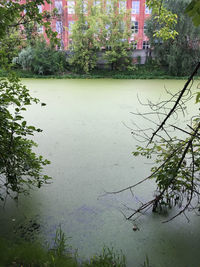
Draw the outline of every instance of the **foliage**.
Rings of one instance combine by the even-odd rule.
[[[72,66],[76,72],[80,72],[89,73],[96,66],[97,60],[97,52],[99,49],[99,43],[97,39],[98,27],[96,16],[98,11],[96,7],[91,5],[88,5],[82,0],[77,0],[75,8],[75,16],[77,19],[74,24],[72,28],[72,32],[71,36],[72,42],[70,47],[71,51],[71,56],[69,61]],[[88,9],[86,11],[86,4]],[[88,15],[85,15],[87,11]]]
[[[147,0],[146,3],[148,7],[152,9],[152,13],[154,16],[155,24],[158,24],[159,26],[160,27],[155,30],[154,29],[153,36],[156,37],[164,39],[162,40],[167,40],[171,38],[174,39],[177,35],[178,33],[175,28],[174,28],[177,22],[177,15],[169,10],[168,9],[163,3],[163,0]]]
[[[16,50],[20,45],[23,40],[24,36],[24,28],[29,24],[37,25],[41,25],[45,26],[45,30],[47,35],[50,39],[52,43],[58,42],[57,37],[56,39],[57,33],[52,31],[50,27],[50,21],[51,15],[47,12],[40,13],[38,6],[44,4],[45,2],[50,3],[50,0],[44,0],[26,1],[23,4],[18,1],[12,1],[2,0],[0,8],[0,25],[1,23],[0,32],[0,40],[1,38],[0,47],[0,63],[1,67],[9,63],[8,57],[7,53],[9,53],[9,58],[12,59],[16,54]],[[11,56],[12,51],[15,53]],[[23,11],[26,10],[26,12]]]
[[[176,12],[178,17],[177,22],[175,28],[178,34],[174,39],[163,40],[162,38],[158,38],[154,36],[154,32],[163,25],[156,25],[156,18],[157,17],[153,16],[148,23],[148,30],[147,34],[150,39],[150,43],[154,49],[155,56],[158,63],[167,67],[168,70],[171,75],[181,76],[188,75],[197,62],[200,55],[200,51],[199,42],[200,33],[199,28],[195,27],[192,22],[190,18],[185,14],[184,9],[186,8],[188,1],[180,0],[175,2],[171,0],[170,1],[166,1],[166,5],[172,12]]]
[[[131,50],[131,45],[129,42],[131,32],[130,31],[130,26],[128,22],[130,19],[129,12],[125,12],[124,10],[119,10],[118,4],[116,0],[112,0],[109,4],[107,2],[106,9],[101,3],[94,5],[87,5],[87,12],[85,9],[86,7],[84,1],[80,0],[76,3],[75,16],[77,19],[73,25],[71,38],[72,42],[71,47],[71,55],[70,62],[76,71],[88,73],[95,68],[98,58],[98,51],[105,49],[104,58],[111,65],[113,70],[121,69],[127,69],[132,67]]]
[[[136,219],[152,207],[152,212],[162,212],[163,208],[169,208],[176,207],[176,211],[179,209],[177,213],[165,221],[167,223],[183,213],[189,222],[189,220],[185,212],[191,210],[195,211],[198,215],[200,202],[200,185],[199,181],[200,161],[199,136],[200,132],[200,119],[198,114],[190,119],[190,123],[187,123],[186,127],[178,127],[177,122],[177,116],[181,110],[185,116],[186,103],[192,98],[192,94],[191,90],[194,77],[198,72],[200,68],[200,63],[197,58],[196,66],[185,84],[182,90],[175,94],[168,92],[170,96],[170,100],[163,100],[158,103],[152,103],[149,99],[147,105],[151,110],[147,113],[132,113],[141,117],[154,125],[147,126],[143,129],[135,123],[136,129],[131,130],[136,139],[147,144],[137,146],[137,150],[132,153],[135,157],[140,156],[155,160],[155,165],[151,170],[150,175],[144,179],[133,185],[115,192],[114,194],[123,192],[127,190],[133,190],[133,188],[150,179],[154,178],[156,182],[157,188],[153,199],[144,203],[140,202],[140,206],[130,215],[126,219],[131,219],[137,215]],[[182,46],[185,41],[190,49],[194,43],[193,33],[194,29],[189,19],[184,17],[183,11],[187,6],[186,10],[193,19],[198,12],[198,5],[196,0],[192,0],[188,6],[189,1],[180,1],[178,2],[170,1],[166,1],[173,12],[173,9],[179,12],[177,27],[184,29],[186,32],[182,35],[182,39],[178,37],[173,41],[169,41],[171,37],[169,33],[164,39],[161,34],[158,34],[159,39],[156,39],[157,45],[163,48],[165,43],[168,41],[168,46],[172,46],[178,39]],[[155,28],[152,22],[159,21],[154,12],[154,16],[149,24],[150,37],[153,39],[155,36]],[[196,96],[196,103],[200,104],[200,93],[198,92]],[[195,20],[196,25],[200,25],[200,15]],[[183,67],[191,70],[191,66],[195,61],[193,63]],[[181,133],[178,138],[175,135],[177,131]],[[156,1],[148,1],[148,4],[152,2],[154,6]],[[155,116],[158,118],[159,122],[156,123]],[[197,46],[199,49],[199,43],[197,37]],[[143,265],[149,265],[149,261]],[[183,50],[181,50],[182,54],[181,60],[183,56]],[[176,119],[172,122],[174,115]],[[163,1],[157,1],[162,4]],[[188,59],[195,54],[193,53]],[[197,10],[193,9],[197,6]],[[159,27],[163,27],[162,23]],[[155,42],[152,43],[156,46]]]
[[[15,198],[16,200],[19,193],[27,193],[29,188],[33,186],[40,188],[42,184],[47,183],[50,177],[42,174],[43,165],[49,164],[49,161],[43,159],[42,156],[37,157],[35,153],[31,149],[37,145],[27,137],[37,132],[41,132],[41,130],[33,126],[29,126],[22,115],[28,105],[39,102],[39,100],[30,96],[28,91],[25,86],[23,86],[15,76],[10,76],[7,78],[0,78],[0,126],[1,124],[0,133],[0,149],[1,153],[0,158],[0,175],[1,179],[0,188],[0,199],[5,200],[6,196],[10,194],[13,198],[12,192],[16,193]]]
[[[129,40],[131,36],[130,21],[130,11],[126,11],[121,7],[118,6],[118,1],[112,0],[106,4],[106,12],[102,12],[99,14],[100,26],[99,40],[101,40],[101,47],[105,47],[105,55],[104,57],[107,62],[111,64],[112,70],[118,70],[129,69],[133,68],[131,53],[132,53],[131,44]]]
[[[17,200],[20,193],[28,194],[30,188],[35,187],[40,188],[43,184],[48,183],[50,177],[42,174],[43,166],[49,164],[49,160],[44,160],[42,156],[38,156],[33,152],[33,148],[37,145],[29,138],[36,132],[42,131],[33,126],[29,126],[24,119],[23,114],[27,106],[33,103],[39,103],[38,99],[31,97],[26,87],[22,85],[17,77],[11,70],[12,65],[10,60],[16,55],[17,49],[22,43],[23,35],[20,35],[24,25],[32,22],[45,25],[47,35],[52,37],[52,41],[56,41],[55,39],[56,35],[50,30],[47,13],[40,14],[38,7],[39,4],[44,4],[44,0],[26,1],[23,5],[18,1],[2,0],[0,7],[0,21],[1,25],[0,30],[0,64],[2,69],[7,72],[7,78],[0,78],[0,149],[1,153],[0,158],[0,199],[5,202],[8,195]]]
[[[13,62],[21,66],[22,66],[23,70],[29,70],[33,72],[34,74],[47,75],[59,73],[61,73],[65,71],[68,65],[66,59],[66,57],[65,52],[61,51],[57,51],[53,46],[47,44],[45,40],[38,39],[35,43],[34,46],[29,46],[21,50],[21,51],[18,56],[19,57],[14,58]]]
[[[187,14],[192,18],[194,25],[198,26],[199,24],[200,26],[200,2],[197,0],[194,0],[190,1],[190,2],[185,11],[186,11]]]
[[[13,58],[12,62],[15,64],[17,64],[21,66],[23,70],[31,70],[31,67],[33,59],[33,49],[31,47],[27,47],[27,48],[21,50],[19,53],[18,57]]]
[[[174,12],[170,11],[163,3],[165,2],[162,0],[147,0],[146,3],[148,7],[152,9],[152,13],[155,17],[155,22],[160,25],[159,29],[154,31],[154,37],[161,38],[164,40],[167,40],[171,38],[174,39],[177,35],[178,33],[174,27],[175,27],[177,18],[176,12],[172,13]],[[186,13],[191,17],[194,24],[196,26],[200,25],[200,15],[199,17],[200,11],[200,2],[197,0],[189,0],[186,7],[185,12]]]
[[[15,69],[15,71],[19,77],[24,78],[51,79],[102,79],[106,78],[115,79],[166,79],[179,80],[183,80],[187,79],[187,76],[175,76],[169,75],[168,71],[163,67],[159,65],[154,64],[154,60],[153,63],[145,65],[139,65],[135,66],[137,67],[134,71],[122,70],[115,71],[104,69],[95,69],[89,73],[88,74],[82,73],[76,73],[69,71],[60,74],[44,75],[34,74],[30,71],[27,70]],[[0,77],[6,77],[7,73],[5,71],[1,70],[0,71]],[[198,75],[196,79],[199,79]]]
[[[173,116],[181,111],[185,114],[186,105],[187,101],[191,100],[191,83],[194,77],[200,68],[200,62],[199,62],[185,84],[182,90],[174,95],[170,94],[170,99],[156,104],[149,102],[150,111],[149,113],[141,114],[143,118],[150,122],[155,123],[156,129],[151,126],[143,130],[140,128],[133,130],[133,135],[147,143],[147,146],[137,146],[137,150],[132,154],[135,156],[141,156],[155,160],[155,164],[151,171],[150,175],[138,183],[125,189],[118,191],[120,192],[133,188],[141,183],[153,178],[155,179],[157,187],[154,198],[148,202],[142,203],[138,209],[127,218],[129,219],[138,213],[144,212],[151,207],[153,212],[161,212],[165,208],[169,208],[176,207],[180,209],[176,214],[166,221],[169,221],[191,209],[197,212],[199,211],[200,198],[200,186],[199,182],[200,160],[199,135],[200,131],[200,119],[198,114],[190,119],[190,123],[187,123],[187,127],[179,127],[176,121],[172,122]],[[157,124],[152,116],[157,116],[161,122]],[[179,138],[175,137],[174,131],[180,132]],[[200,99],[199,94],[197,94],[196,102],[199,103]]]

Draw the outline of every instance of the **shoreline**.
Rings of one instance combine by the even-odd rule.
[[[138,79],[142,80],[157,79],[163,80],[165,79],[178,80],[187,80],[189,76],[173,76],[158,70],[154,70],[151,72],[144,69],[144,73],[141,72],[143,72],[142,68],[140,69],[135,71],[135,74],[131,73],[115,71],[98,71],[87,74],[73,73],[54,74],[50,75],[44,75],[34,74],[30,72],[26,71],[17,70],[13,70],[17,75],[19,78],[23,78],[44,79],[122,79],[129,80],[127,79],[134,80]],[[0,77],[7,77],[6,72],[0,70]],[[199,80],[200,76],[195,76],[195,80]]]

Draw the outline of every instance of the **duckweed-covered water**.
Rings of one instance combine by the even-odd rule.
[[[148,123],[140,117],[135,117],[131,112],[146,110],[146,107],[139,105],[138,97],[145,102],[148,98],[155,101],[166,96],[165,87],[175,92],[183,87],[185,81],[158,80],[60,80],[26,79],[22,81],[28,86],[32,94],[48,105],[44,107],[37,105],[31,106],[26,114],[27,122],[43,129],[43,133],[35,135],[34,139],[40,146],[35,150],[50,160],[52,164],[45,169],[46,173],[53,177],[52,184],[46,186],[39,190],[33,191],[30,197],[21,198],[17,207],[8,201],[5,208],[1,213],[1,234],[10,235],[14,229],[24,221],[36,220],[41,226],[40,235],[49,241],[55,234],[56,229],[61,225],[63,231],[70,237],[69,242],[73,248],[77,248],[80,258],[87,258],[101,250],[104,245],[118,249],[122,249],[127,258],[127,266],[139,267],[144,261],[147,254],[152,267],[195,267],[200,266],[200,223],[199,218],[191,212],[189,224],[183,215],[168,224],[162,224],[164,218],[150,212],[136,221],[139,231],[132,231],[133,223],[126,221],[122,213],[131,214],[132,210],[127,210],[126,206],[134,209],[140,201],[144,202],[153,196],[154,182],[141,185],[134,190],[134,196],[128,191],[118,195],[104,195],[104,191],[114,191],[131,185],[148,175],[150,167],[145,160],[134,158],[131,154],[135,147],[136,143],[132,136],[129,128],[133,128],[135,122],[144,127]],[[189,105],[188,113],[192,113],[199,108],[193,105]]]

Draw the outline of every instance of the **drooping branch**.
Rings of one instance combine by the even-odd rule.
[[[149,143],[151,143],[156,134],[162,129],[166,122],[171,116],[175,111],[180,102],[180,101],[188,87],[188,86],[193,79],[197,72],[200,67],[200,63],[199,61],[191,75],[185,84],[185,85],[181,91],[174,105],[167,115],[163,121],[152,135],[151,139],[150,139]]]

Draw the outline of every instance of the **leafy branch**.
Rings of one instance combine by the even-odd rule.
[[[200,63],[198,63],[182,89],[176,96],[176,100],[173,95],[168,101],[163,101],[157,104],[149,102],[148,105],[152,111],[148,113],[139,113],[139,116],[141,116],[148,121],[156,124],[156,129],[150,127],[142,130],[140,127],[132,130],[132,134],[137,138],[139,137],[145,141],[148,146],[137,146],[137,150],[133,154],[135,157],[140,156],[155,160],[155,165],[151,170],[151,174],[147,177],[135,184],[126,188],[113,192],[106,192],[110,194],[118,194],[124,191],[130,190],[133,195],[132,190],[136,187],[150,179],[154,178],[156,182],[157,186],[154,198],[144,203],[141,202],[140,206],[136,210],[126,217],[126,219],[134,219],[137,214],[143,214],[151,208],[153,212],[161,212],[165,208],[169,208],[176,207],[180,210],[173,216],[164,222],[172,220],[178,216],[185,213],[186,210],[193,209],[198,210],[200,201],[200,186],[199,182],[200,162],[200,147],[199,143],[200,133],[200,119],[198,115],[191,120],[191,125],[187,125],[187,130],[169,122],[167,126],[168,119],[169,121],[174,114],[178,114],[179,111],[186,108],[181,107],[189,100],[191,100],[190,85],[195,75],[200,68]],[[148,117],[156,114],[160,120],[159,125],[153,120]],[[173,129],[181,132],[183,134],[178,138],[173,135]],[[168,105],[172,103],[173,105],[169,110]],[[165,115],[163,120],[160,119],[163,115]],[[197,102],[199,102],[199,98],[197,98]],[[148,131],[152,131],[151,135]]]

